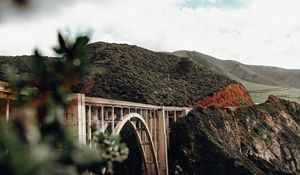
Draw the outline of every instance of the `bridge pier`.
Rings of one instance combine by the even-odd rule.
[[[9,121],[10,117],[11,109],[10,110],[11,106],[9,96],[7,95],[8,96],[2,99],[0,97],[0,117],[3,117],[3,119],[5,116],[5,120],[4,119],[3,120],[4,121],[7,121],[5,122]],[[1,120],[2,120],[2,119],[0,118]]]
[[[65,127],[69,129],[74,137],[77,138],[79,143],[82,144],[86,144],[87,139],[86,124],[86,118],[85,99],[85,95],[83,94],[75,94],[74,93],[72,102],[69,105],[66,110],[66,113],[64,119],[64,123]]]
[[[11,109],[11,102],[13,98],[13,95],[11,91],[7,89],[7,85],[8,85],[7,83],[3,82],[0,81],[0,108],[1,106],[0,113],[1,115],[5,116],[5,120],[8,121],[10,117]]]
[[[157,118],[156,122],[157,128],[156,127],[157,139],[157,156],[160,174],[163,175],[168,175],[168,164],[167,145],[167,138],[165,118],[165,111],[163,106],[157,113]]]

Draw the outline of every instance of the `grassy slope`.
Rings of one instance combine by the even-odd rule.
[[[260,103],[265,101],[269,95],[275,95],[282,98],[300,103],[300,89],[294,87],[300,87],[300,70],[288,70],[279,68],[262,66],[256,66],[244,65],[235,61],[225,60],[220,60],[210,56],[195,52],[177,51],[173,54],[180,56],[187,56],[193,59],[199,63],[212,70],[223,74],[243,84],[250,93],[253,98],[255,102]]]

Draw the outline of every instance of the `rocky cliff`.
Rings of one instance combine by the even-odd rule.
[[[171,172],[179,172],[189,174],[226,174],[230,175],[241,174],[257,174],[261,175],[280,174],[300,174],[300,106],[299,104],[279,99],[274,96],[270,96],[266,102],[260,105],[239,107],[235,109],[231,108],[215,107],[203,108],[199,107],[190,112],[187,116],[172,126],[171,132],[170,149],[169,151]]]

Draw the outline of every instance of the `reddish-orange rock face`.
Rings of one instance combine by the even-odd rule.
[[[203,107],[215,106],[230,107],[238,106],[243,105],[253,105],[254,103],[251,97],[244,87],[241,84],[237,83],[233,83],[220,90],[216,92],[211,96],[208,96],[197,102],[198,106]]]

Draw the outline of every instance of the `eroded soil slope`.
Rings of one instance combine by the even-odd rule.
[[[212,94],[212,95],[204,97],[204,98],[198,101],[197,105],[201,107],[217,106],[226,107],[233,107],[243,105],[249,106],[254,104],[252,99],[247,91],[244,87],[244,86],[238,83],[232,83],[227,86],[226,87],[219,90]]]

